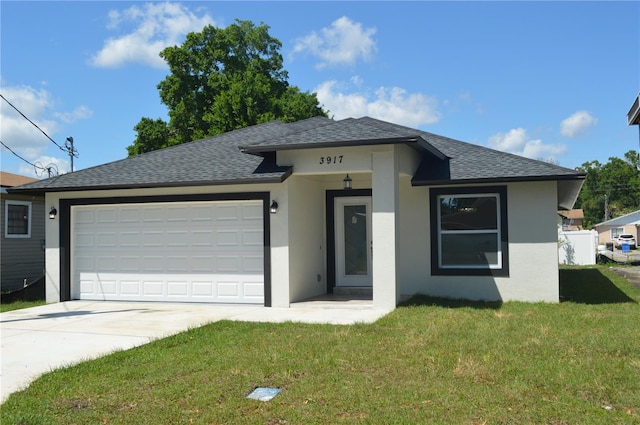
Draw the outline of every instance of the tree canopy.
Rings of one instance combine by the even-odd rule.
[[[624,159],[613,157],[605,164],[595,161],[586,162],[576,170],[586,173],[586,178],[577,202],[575,208],[582,208],[584,212],[584,224],[586,228],[593,225],[639,209],[640,205],[640,160],[638,154],[634,149],[624,154]]]
[[[282,46],[279,40],[268,35],[269,27],[263,24],[256,26],[250,21],[237,21],[233,24],[223,29],[208,25],[200,33],[189,33],[181,46],[166,47],[159,55],[169,64],[170,74],[157,85],[161,101],[168,108],[169,122],[145,117],[133,128],[138,134],[133,144],[127,148],[130,156],[173,145],[178,144],[277,119],[287,123],[315,116],[327,116],[327,112],[320,107],[315,93],[303,92],[297,87],[289,85],[287,71],[283,69],[283,59],[279,51]]]

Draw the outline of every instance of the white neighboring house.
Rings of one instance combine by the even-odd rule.
[[[14,189],[17,194],[46,194],[46,205],[57,209],[57,217],[47,221],[46,260],[48,303],[75,299],[228,303],[252,303],[279,308],[318,295],[359,290],[371,292],[374,308],[394,309],[402,296],[420,293],[450,298],[559,302],[557,210],[572,208],[584,180],[584,174],[551,164],[524,158],[367,117],[337,121],[318,117],[287,124],[274,121],[51,178]]]

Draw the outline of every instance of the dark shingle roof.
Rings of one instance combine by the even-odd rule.
[[[321,117],[317,117],[289,124],[274,121],[179,145],[36,182],[19,187],[17,191],[44,192],[100,189],[193,186],[199,185],[276,182],[284,180],[291,172],[291,167],[279,167],[275,164],[273,152],[286,149],[305,149],[324,146],[349,146],[400,143],[406,143],[423,154],[423,163],[413,180],[414,184],[438,184],[475,181],[542,180],[579,179],[584,176],[576,171],[544,162],[533,160],[367,117],[337,121]]]
[[[261,153],[277,150],[304,149],[319,147],[357,145],[389,144],[396,142],[406,142],[419,138],[418,131],[414,130],[411,135],[396,131],[392,128],[385,129],[372,126],[357,119],[349,118],[344,120],[329,123],[324,126],[312,128],[285,136],[268,139],[260,143],[250,145],[242,147],[248,152]]]

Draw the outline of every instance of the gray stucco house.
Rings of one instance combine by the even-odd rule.
[[[420,293],[446,297],[488,300],[558,301],[557,210],[572,208],[585,176],[573,170],[497,151],[368,117],[338,121],[320,117],[287,124],[274,121],[21,186],[14,193],[46,195],[46,204],[55,207],[58,216],[47,222],[46,262],[48,303],[74,299],[252,303],[285,308],[293,302],[338,291],[369,290],[375,308],[394,309],[402,296]]]

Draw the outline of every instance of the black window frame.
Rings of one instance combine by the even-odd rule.
[[[33,208],[32,203],[28,201],[6,200],[5,205],[5,238],[18,238],[27,239],[31,238],[33,213]],[[9,210],[14,206],[26,208],[26,213],[25,218],[19,220],[12,216],[16,214]],[[25,232],[16,232],[17,226],[25,230]],[[20,226],[18,226],[14,223],[12,225],[12,221],[20,222]]]
[[[477,187],[430,188],[431,246],[431,274],[449,276],[486,276],[509,277],[509,260],[507,190],[507,186],[481,186]],[[473,265],[463,266],[441,266],[440,261],[441,256],[440,209],[440,199],[444,197],[469,196],[496,195],[498,199],[498,226],[500,257],[499,267]]]

